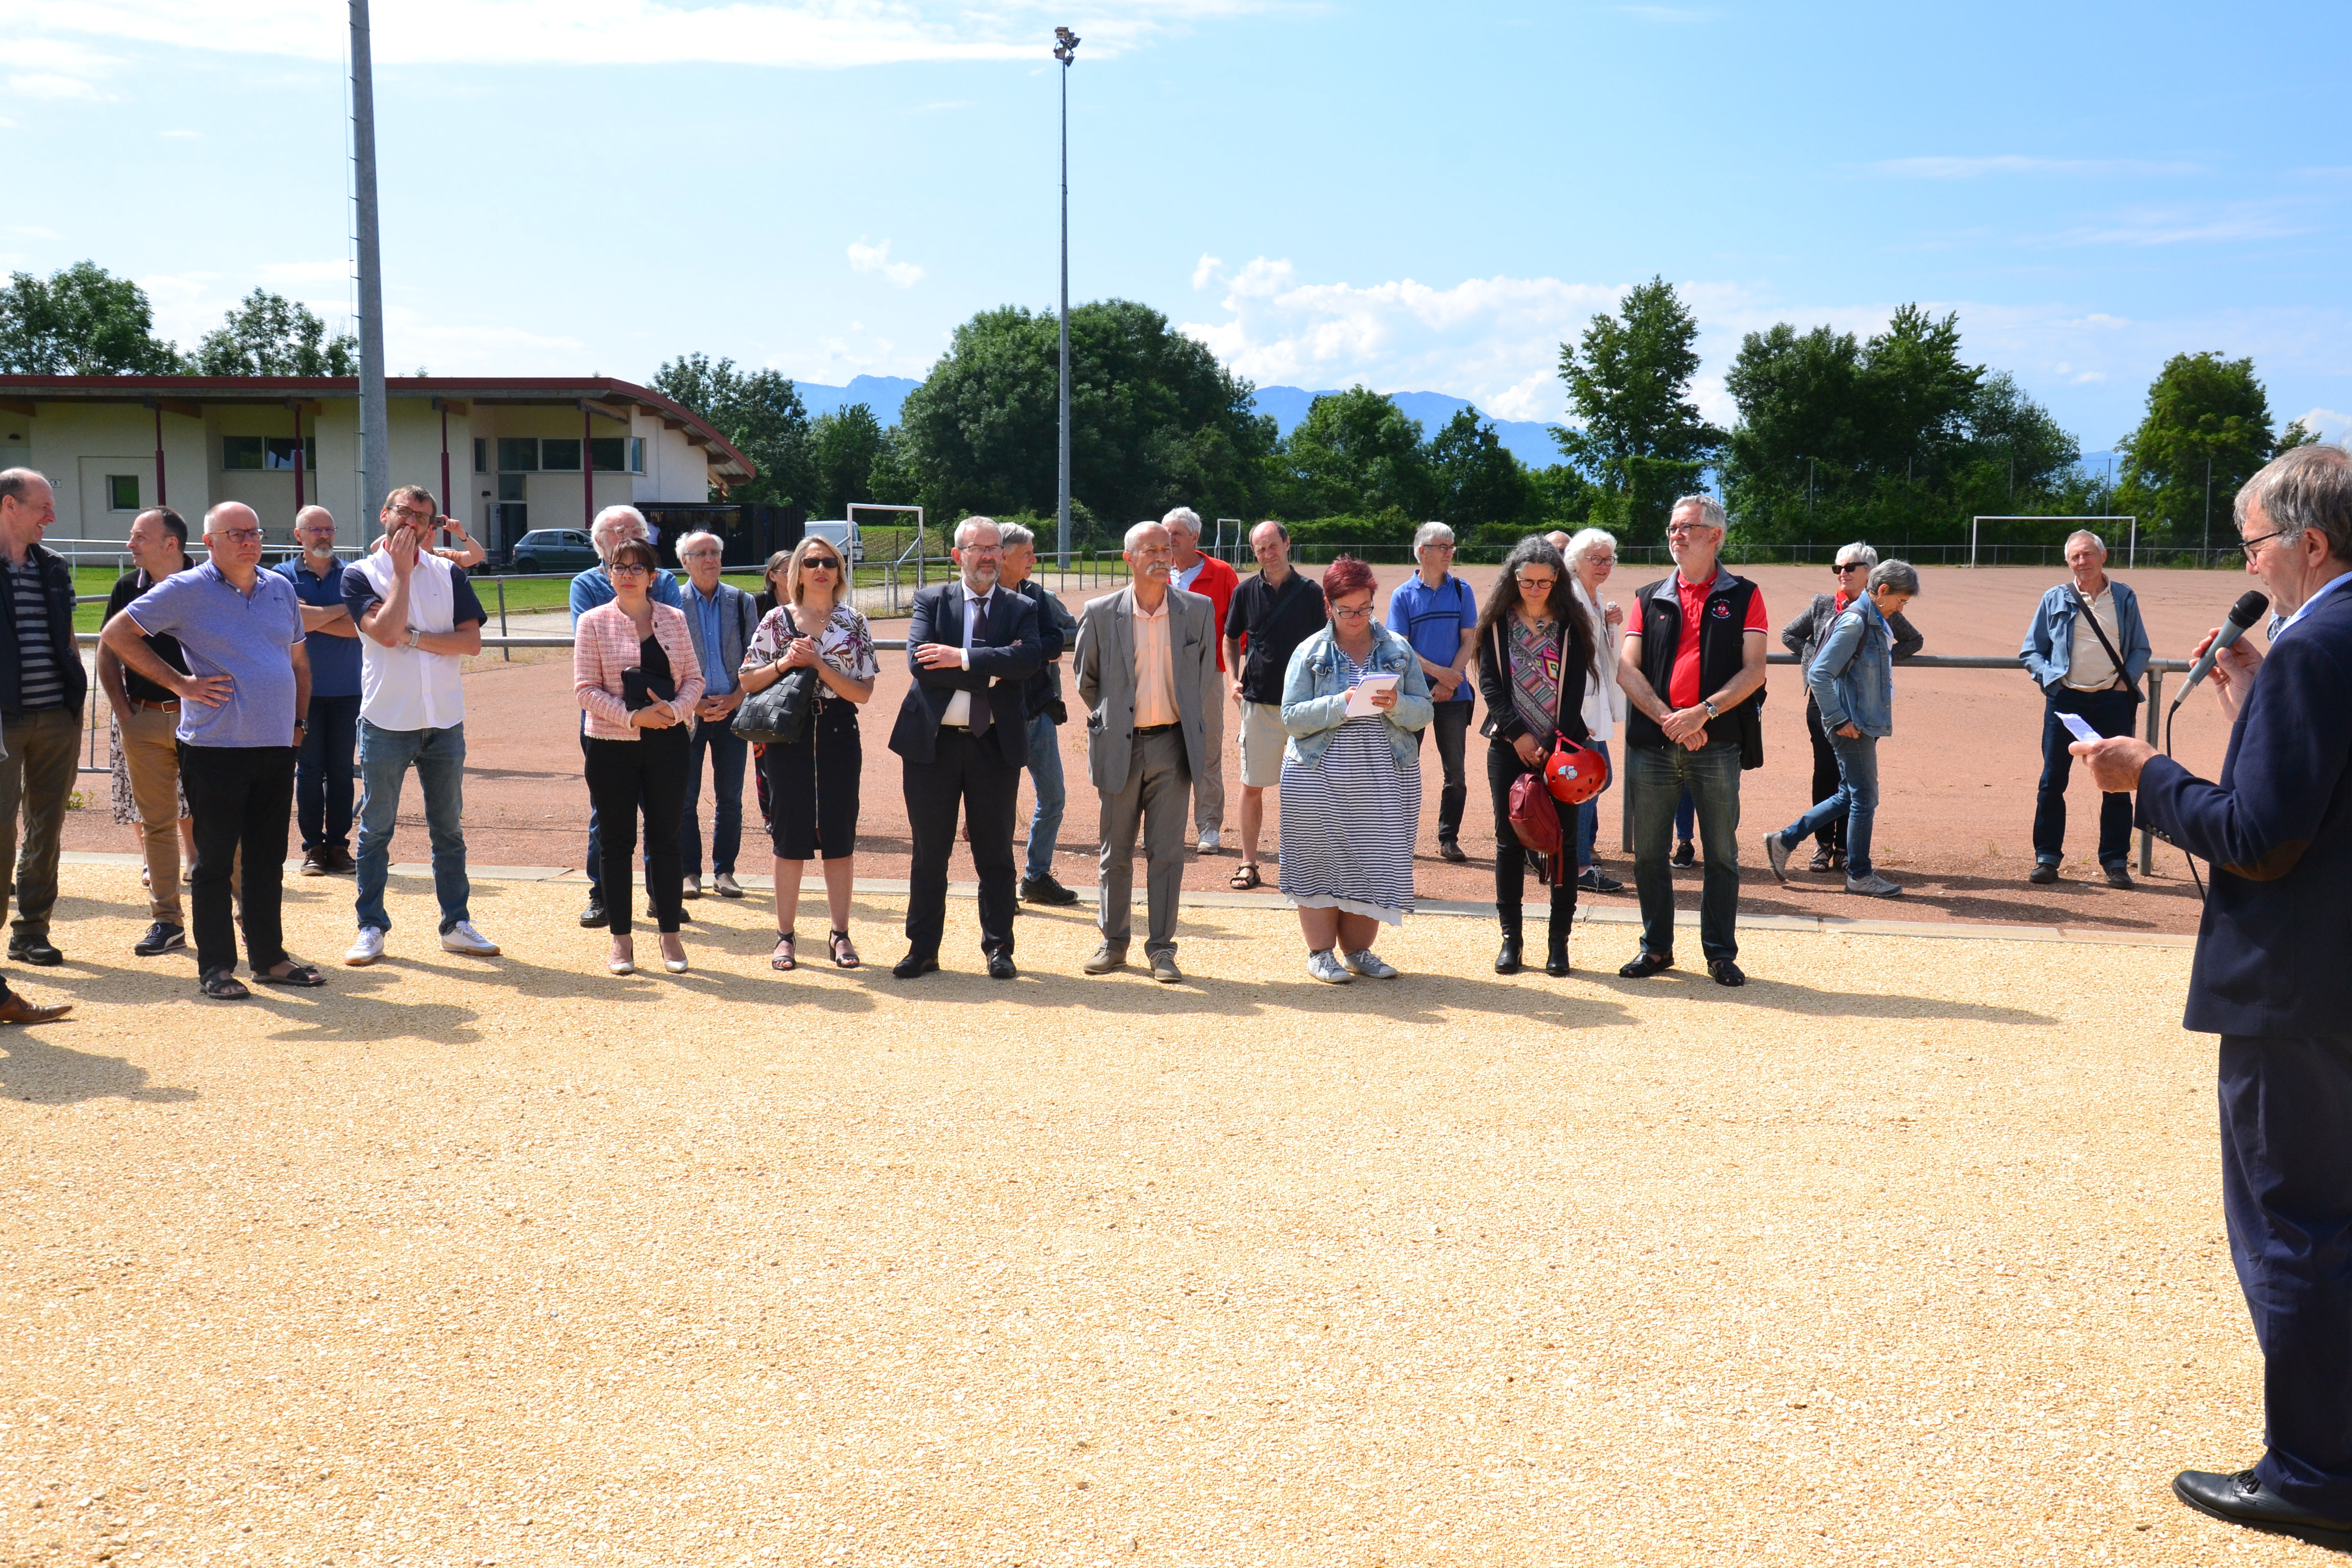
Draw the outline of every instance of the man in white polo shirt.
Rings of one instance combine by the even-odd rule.
[[[460,659],[479,651],[484,612],[464,570],[434,553],[426,544],[438,507],[431,492],[412,485],[393,491],[381,514],[385,538],[380,548],[344,570],[345,604],[361,634],[362,658],[358,761],[364,791],[357,861],[357,936],[344,961],[356,967],[381,958],[391,922],[383,901],[404,775],[414,766],[422,786],[443,950],[477,956],[494,956],[500,950],[470,922],[462,819],[462,782],[465,749]]]

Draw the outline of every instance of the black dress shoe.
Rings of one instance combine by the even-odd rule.
[[[1671,954],[1657,954],[1643,949],[1635,959],[1622,966],[1619,972],[1621,977],[1631,979],[1645,979],[1672,967],[1675,963]]]
[[[1015,978],[1017,973],[1015,966],[1009,955],[1002,952],[993,952],[988,956],[987,970],[989,977],[994,980],[1004,981]]]
[[[2054,884],[2059,879],[2058,865],[2051,862],[2038,862],[2029,876],[2029,882],[2038,885]]]
[[[2263,1486],[2252,1469],[2228,1475],[2190,1470],[2179,1473],[2172,1486],[2177,1497],[2192,1508],[2221,1520],[2339,1550],[2352,1549],[2352,1521],[2326,1519],[2300,1510]]]
[[[1078,895],[1057,881],[1051,874],[1034,879],[1024,879],[1020,888],[1021,901],[1047,906],[1065,906],[1077,903]]]
[[[1495,972],[1501,975],[1518,973],[1522,967],[1523,954],[1523,939],[1517,934],[1507,934],[1503,938],[1495,963]]]
[[[892,973],[897,979],[910,980],[938,970],[939,964],[936,956],[910,951],[894,967]]]
[[[2126,866],[2119,864],[2104,867],[2104,875],[2108,887],[2130,890],[2136,885]]]
[[[579,917],[579,925],[583,928],[603,928],[607,924],[608,917],[603,899],[599,893],[593,890]]]
[[[64,962],[63,954],[45,939],[10,941],[6,953],[10,960],[38,966],[57,966]]]
[[[1708,961],[1708,970],[1711,976],[1720,986],[1732,987],[1744,985],[1746,979],[1744,973],[1734,961],[1727,958]]]
[[[1450,838],[1442,838],[1439,843],[1438,851],[1440,858],[1451,863],[1465,863],[1468,859],[1466,853],[1461,849],[1456,840]]]

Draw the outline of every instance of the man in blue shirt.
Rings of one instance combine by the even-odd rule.
[[[350,845],[353,814],[354,759],[362,694],[360,643],[343,596],[343,565],[334,553],[336,522],[325,507],[310,506],[299,513],[294,531],[303,554],[273,569],[292,584],[300,605],[312,681],[305,732],[296,763],[296,814],[302,838],[301,875],[314,876],[356,869]]]
[[[750,594],[722,582],[723,542],[712,533],[696,531],[677,541],[677,553],[690,578],[681,604],[706,682],[688,750],[688,768],[680,833],[684,898],[701,896],[702,847],[698,807],[705,755],[709,755],[713,782],[714,824],[710,853],[714,891],[726,899],[744,896],[734,873],[741,838],[742,795],[749,745],[730,726],[745,694],[737,681],[745,650],[758,629],[759,616]]]
[[[1429,684],[1435,716],[1425,732],[1434,733],[1444,776],[1438,823],[1439,853],[1448,862],[1467,860],[1457,841],[1466,797],[1465,754],[1466,731],[1474,709],[1474,684],[1465,674],[1475,650],[1478,608],[1475,595],[1465,582],[1450,573],[1456,543],[1452,530],[1443,522],[1428,521],[1419,528],[1412,542],[1419,572],[1391,593],[1386,625],[1412,646]]]
[[[579,618],[591,609],[614,601],[614,591],[606,569],[614,550],[626,540],[650,541],[648,524],[635,507],[617,505],[604,508],[594,520],[590,535],[601,563],[576,575],[570,585],[569,610],[575,630]],[[584,869],[591,882],[590,897],[579,918],[583,928],[601,928],[606,924],[605,902],[601,881],[602,855],[598,816],[592,801]],[[678,582],[671,571],[656,570],[647,592],[655,602],[683,608]],[[582,716],[580,733],[584,756],[586,744],[585,714]]]
[[[2071,734],[2059,715],[2078,714],[2103,736],[2130,735],[2141,697],[2138,683],[2152,651],[2132,589],[2107,577],[2103,568],[2107,551],[2097,535],[2084,529],[2069,536],[2063,551],[2073,581],[2055,585],[2043,595],[2021,648],[2021,661],[2044,693],[2043,758],[2032,835],[2036,864],[2028,880],[2045,885],[2058,881],[2066,821],[2065,794],[2071,772]],[[2097,854],[2107,884],[2123,889],[2134,886],[2126,866],[2133,813],[2129,794],[2105,793],[2102,799]]]

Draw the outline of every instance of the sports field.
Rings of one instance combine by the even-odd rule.
[[[2191,1515],[2168,1495],[2173,1470],[2249,1460],[2260,1445],[2259,1370],[2220,1233],[2210,1044],[2177,1027],[2188,954],[2178,947],[1754,932],[1743,991],[1685,975],[1629,984],[1585,957],[1569,981],[1488,974],[1486,921],[1426,917],[1382,943],[1407,978],[1326,989],[1294,973],[1295,926],[1279,910],[1196,910],[1182,930],[1187,986],[1076,973],[1093,934],[1082,913],[1024,919],[1017,982],[979,976],[970,901],[950,900],[947,972],[908,985],[879,970],[770,974],[762,910],[705,900],[684,977],[607,978],[568,883],[481,882],[475,914],[509,949],[489,962],[433,952],[428,883],[394,879],[393,957],[312,991],[226,1006],[195,999],[192,966],[128,958],[143,911],[130,868],[72,867],[56,936],[72,961],[33,984],[79,1004],[73,1021],[0,1037],[0,1563],[2291,1563],[2320,1554]],[[348,934],[342,884],[295,880],[288,923],[298,953],[330,958]],[[896,923],[886,898],[860,900],[861,925]]]

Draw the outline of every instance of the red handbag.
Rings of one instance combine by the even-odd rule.
[[[1600,754],[1575,742],[1558,728],[1559,705],[1564,703],[1569,679],[1563,665],[1556,702],[1553,750],[1542,766],[1514,780],[1507,795],[1511,827],[1524,849],[1539,856],[1545,886],[1563,886],[1569,879],[1568,857],[1557,803],[1573,805],[1595,796],[1607,783],[1608,770]],[[1495,629],[1498,666],[1507,680],[1509,668],[1507,650],[1499,624]]]

